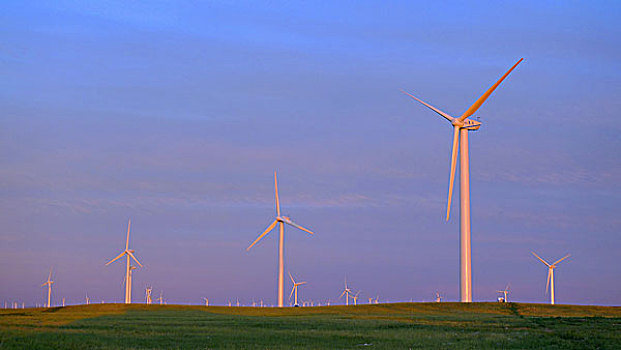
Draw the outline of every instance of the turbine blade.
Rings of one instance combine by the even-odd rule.
[[[246,250],[248,251],[269,232],[275,227],[278,221],[276,220],[257,238]]]
[[[567,254],[566,256],[553,263],[552,265],[555,265],[559,263],[563,260],[569,257],[570,255],[571,254]]]
[[[110,264],[123,256],[126,252],[125,251],[123,252],[113,259],[106,264],[105,264],[106,266]]]
[[[457,119],[460,121],[462,121],[477,111],[480,107],[492,93],[500,84],[511,72],[523,59],[522,57],[518,62],[513,65],[502,77],[483,94],[464,114]]]
[[[542,262],[549,267],[552,265],[549,264],[535,253],[531,251],[532,254],[536,257]]]
[[[546,287],[546,294],[548,293],[550,282],[552,269],[550,268],[548,273]]]
[[[277,216],[280,216],[280,209],[279,198],[278,189],[277,178],[277,174],[275,170],[274,174],[275,188],[275,196],[276,202]]]
[[[126,245],[126,250],[129,250],[129,237],[130,233],[131,219],[129,219],[128,224],[127,234]]]
[[[139,267],[143,267],[143,266],[132,253],[128,251],[129,256],[135,260],[137,264],[141,266]]]
[[[401,90],[401,92],[409,96],[417,101],[430,109],[451,122],[455,118],[453,117],[452,117],[446,113],[429,104],[412,95],[408,93],[403,90]]]
[[[52,267],[51,266],[48,278],[48,283],[51,279],[52,271]]]
[[[288,221],[284,221],[288,224],[294,227],[304,231],[311,234],[315,234],[313,232],[297,224],[290,220]]]
[[[42,287],[48,284],[47,281],[46,283],[44,283],[40,286]]]
[[[289,300],[290,300],[293,294],[296,287],[295,284],[291,291],[289,298]]]
[[[301,282],[297,283],[298,286],[301,285],[307,284],[307,282]]]
[[[288,273],[291,280],[294,285],[295,285],[296,282],[294,280],[290,272]]]
[[[454,182],[456,163],[458,150],[459,146],[459,127],[455,125],[454,130],[453,143],[452,147],[451,166],[449,184],[448,195],[447,210],[446,217],[446,221],[450,220],[449,219]]]
[[[342,295],[345,295],[347,291],[346,289],[344,292],[343,290],[343,293],[338,297],[340,298],[344,296]]]

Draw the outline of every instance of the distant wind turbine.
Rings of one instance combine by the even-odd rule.
[[[90,303],[90,298],[89,298],[87,293],[86,292],[85,302],[86,300],[86,305],[89,305]]]
[[[292,295],[295,294],[294,302],[294,306],[296,307],[300,306],[298,304],[298,286],[306,284],[308,282],[296,282],[292,276],[290,272],[289,274],[290,278],[293,284],[293,287],[290,294],[289,299],[291,299]]]
[[[42,287],[47,285],[48,287],[47,304],[47,308],[50,308],[51,304],[51,291],[52,287],[51,287],[54,282],[52,281],[51,280],[52,268],[50,268],[50,269],[47,282],[44,283],[40,286]]]
[[[136,267],[130,266],[131,258],[142,268],[142,265],[133,254],[135,251],[129,249],[129,241],[131,221],[129,219],[128,224],[126,244],[126,248],[123,252],[113,259],[106,264],[106,266],[110,264],[120,258],[126,255],[126,268],[125,291],[125,303],[130,305],[131,301],[131,270]]]
[[[277,225],[279,223],[279,254],[278,277],[278,306],[283,308],[284,302],[284,229],[285,223],[308,233],[313,234],[313,232],[295,223],[287,216],[281,216],[278,191],[277,176],[276,172],[274,172],[275,193],[276,207],[276,212],[277,216],[270,226],[246,249],[248,251]]]
[[[548,287],[550,290],[551,300],[551,304],[555,304],[555,299],[554,278],[554,270],[557,266],[556,265],[562,261],[570,256],[570,254],[568,254],[562,258],[558,260],[552,264],[550,264],[533,252],[530,252],[548,267],[548,273],[546,287],[546,294],[548,291]]]
[[[412,95],[404,91],[401,91],[449,121],[453,127],[453,139],[450,176],[449,179],[448,198],[446,218],[447,222],[449,217],[454,179],[457,155],[459,148],[461,148],[460,157],[460,215],[461,219],[460,228],[461,233],[460,244],[460,250],[461,254],[460,263],[460,290],[461,302],[472,302],[471,244],[470,205],[469,153],[468,138],[468,132],[477,130],[482,126],[480,122],[467,118],[473,115],[500,84],[523,59],[523,57],[515,64],[493,85],[465,112],[460,117],[454,117],[442,111]]]
[[[441,302],[442,298],[440,294],[438,293],[440,292],[436,292],[436,302],[439,302],[437,303]]]
[[[503,301],[503,302],[507,303],[508,301],[507,297],[509,290],[509,285],[508,283],[504,290],[498,290],[497,293],[503,293],[504,296]]]
[[[151,297],[152,291],[152,287],[146,287],[146,294],[145,299],[146,297],[146,303],[147,305],[151,305],[152,303],[152,295]]]
[[[358,291],[352,298],[354,302],[354,305],[358,305],[357,304],[358,297],[361,292],[362,291]]]
[[[347,284],[347,280],[345,278],[345,287],[342,294],[338,297],[340,298],[344,296],[345,294],[346,300],[346,306],[349,305],[349,301],[350,293],[352,293],[351,289],[349,288]]]

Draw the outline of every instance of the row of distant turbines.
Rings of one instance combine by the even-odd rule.
[[[460,302],[472,302],[471,234],[469,156],[468,132],[478,130],[481,126],[481,122],[470,118],[483,104],[501,83],[517,66],[524,59],[520,59],[472,105],[460,116],[454,117],[425,102],[411,94],[403,92],[450,122],[453,128],[452,148],[446,216],[446,220],[449,220],[453,188],[456,169],[457,155],[460,155]],[[313,235],[312,231],[292,221],[289,217],[281,215],[277,176],[276,171],[274,175],[276,216],[273,222],[250,245],[246,250],[249,250],[260,241],[278,225],[279,233],[278,254],[277,293],[278,307],[284,307],[284,284],[285,260],[284,256],[285,224]],[[132,271],[136,266],[131,265],[132,259],[139,267],[143,267],[134,255],[134,250],[129,249],[130,221],[128,224],[126,244],[125,250],[105,265],[108,265],[125,256],[126,271],[125,282],[125,303],[131,303],[131,289]],[[533,252],[536,257],[549,267],[546,290],[550,289],[551,303],[554,304],[554,270],[557,264],[569,256],[569,254],[551,265]],[[357,304],[358,293],[353,293],[346,285],[341,296],[346,296],[345,300],[348,305],[350,297]],[[295,305],[298,305],[297,295],[299,286],[307,282],[295,282],[290,274],[293,285],[290,296],[295,295]],[[48,306],[51,293],[51,271],[50,276],[44,285],[48,285]],[[504,294],[504,300],[506,301],[508,291],[505,287]],[[437,299],[441,299],[438,294]]]

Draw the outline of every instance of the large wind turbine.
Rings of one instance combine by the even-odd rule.
[[[285,223],[308,233],[313,234],[313,232],[295,223],[287,216],[281,216],[278,191],[277,178],[276,172],[274,172],[275,191],[276,209],[277,215],[275,219],[272,223],[246,250],[248,251],[277,225],[279,223],[279,255],[278,278],[278,307],[284,307],[284,231]]]
[[[130,233],[131,219],[128,222],[127,236],[126,243],[126,248],[123,252],[113,259],[106,264],[106,266],[119,259],[125,255],[126,257],[126,267],[125,290],[125,303],[130,305],[131,301],[131,271],[133,266],[129,266],[132,258],[141,268],[142,266],[141,264],[133,254],[135,251],[129,249],[129,237]]]
[[[306,282],[296,282],[293,278],[290,272],[289,274],[290,278],[293,284],[293,287],[290,294],[289,299],[291,299],[292,295],[295,294],[294,302],[294,306],[296,307],[300,306],[298,304],[298,286],[308,283]]]
[[[54,282],[55,281],[51,281],[52,268],[50,268],[50,272],[49,273],[47,282],[44,283],[40,286],[42,287],[47,285],[48,287],[47,306],[47,308],[50,308],[51,304],[51,291],[52,287],[51,287]]]
[[[555,270],[557,264],[561,262],[563,260],[570,256],[570,254],[568,254],[564,257],[560,259],[552,264],[550,264],[544,260],[535,253],[531,252],[537,258],[548,267],[548,273],[546,287],[546,293],[548,292],[548,288],[550,288],[551,302],[551,304],[555,304],[555,300],[554,279],[554,268]]]
[[[457,156],[459,147],[461,148],[460,157],[460,211],[461,217],[460,230],[461,234],[460,241],[460,290],[461,302],[472,302],[472,287],[471,283],[472,277],[471,265],[470,198],[468,131],[474,131],[480,129],[481,122],[467,118],[475,113],[492,93],[509,74],[524,58],[521,58],[465,112],[460,117],[454,117],[442,111],[412,95],[404,91],[403,92],[444,118],[448,120],[453,126],[453,138],[451,162],[446,219],[448,221],[449,217]]]

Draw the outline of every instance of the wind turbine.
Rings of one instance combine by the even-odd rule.
[[[404,91],[401,91],[449,121],[453,127],[453,139],[450,174],[449,180],[448,197],[446,219],[448,222],[449,217],[458,149],[461,148],[460,157],[460,247],[460,292],[461,302],[472,302],[472,285],[471,252],[470,200],[469,159],[468,132],[477,130],[482,126],[480,122],[467,118],[473,115],[500,84],[523,59],[521,58],[465,112],[460,117],[454,117],[444,112],[408,93]]]
[[[289,299],[291,299],[292,295],[295,294],[294,302],[294,306],[296,307],[300,306],[298,304],[298,286],[308,283],[306,282],[298,282],[296,283],[291,274],[290,272],[289,274],[290,278],[293,284],[293,287],[290,294]]]
[[[151,305],[152,303],[152,297],[151,295],[152,291],[152,287],[146,287],[146,303],[147,305]]]
[[[360,291],[358,291],[352,298],[353,298],[354,304],[354,305],[358,305],[357,304],[358,295],[362,292]]]
[[[131,219],[128,222],[127,236],[126,243],[126,248],[123,252],[113,259],[106,264],[106,266],[119,259],[125,255],[126,257],[126,268],[125,291],[125,303],[130,305],[131,301],[131,270],[135,269],[135,267],[129,265],[132,258],[141,268],[142,266],[140,262],[139,262],[133,254],[135,251],[129,249],[129,237],[130,233]]]
[[[551,304],[555,304],[555,300],[554,279],[554,270],[557,266],[556,265],[562,261],[570,256],[570,254],[568,254],[564,257],[558,260],[552,264],[550,264],[533,252],[530,252],[548,267],[548,273],[546,287],[546,293],[548,292],[548,288],[550,288],[551,302]]]
[[[86,300],[86,305],[89,305],[90,303],[90,298],[89,298],[87,293],[86,292],[85,302]]]
[[[159,298],[155,299],[160,302],[159,303],[161,306],[163,303],[162,291],[160,291],[160,292]]]
[[[276,213],[277,215],[275,219],[272,223],[246,250],[248,251],[259,241],[266,235],[279,223],[279,255],[278,278],[278,306],[283,308],[284,302],[284,231],[285,223],[308,233],[313,234],[313,232],[295,223],[287,216],[281,216],[278,191],[277,176],[276,172],[274,172],[275,193],[276,207]]]
[[[438,293],[440,292],[436,292],[436,302],[439,303],[441,302],[442,298],[440,294]]]
[[[503,302],[506,303],[508,302],[507,296],[509,291],[509,285],[508,283],[504,290],[498,290],[497,293],[503,293],[504,295]]]
[[[346,306],[349,305],[348,303],[350,295],[350,293],[352,293],[351,289],[349,288],[348,287],[346,279],[345,280],[345,287],[343,293],[338,297],[341,298],[344,294],[346,297]]]
[[[50,286],[55,282],[51,281],[52,268],[50,268],[50,272],[49,273],[47,282],[44,283],[40,286],[42,287],[47,285],[48,287],[47,304],[47,308],[50,308],[51,304],[51,291],[52,287]]]
[[[205,306],[209,306],[209,299],[205,297],[203,299],[205,302]]]

